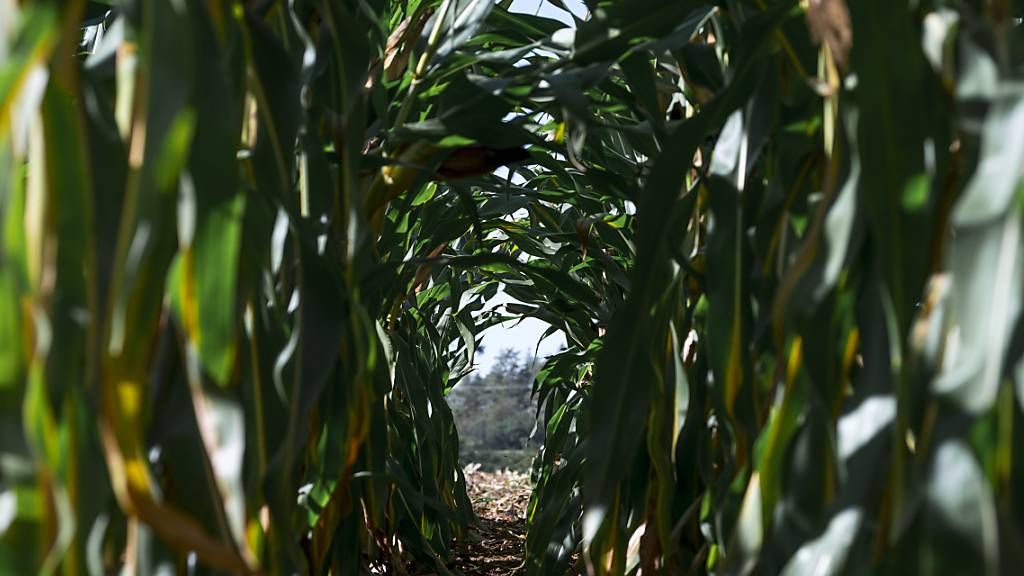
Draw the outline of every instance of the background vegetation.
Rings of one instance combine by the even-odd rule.
[[[543,428],[537,428],[536,404],[532,396],[532,384],[536,371],[536,359],[522,359],[516,350],[506,349],[498,353],[490,370],[485,374],[472,373],[461,381],[448,397],[460,438],[460,460],[464,465],[477,464],[484,470],[499,470],[508,469],[521,472],[529,470],[534,455],[543,442]]]
[[[587,0],[589,16],[571,28],[547,18],[509,13],[509,0],[126,0],[5,2],[0,25],[0,571],[16,573],[159,571],[357,574],[418,559],[443,574],[450,547],[471,520],[448,395],[471,372],[479,332],[510,317],[535,316],[566,335],[567,349],[547,362],[532,383],[546,433],[534,465],[524,569],[530,574],[593,573],[1014,573],[1024,565],[1024,325],[1021,321],[1024,148],[1024,2],[1014,0]],[[495,314],[483,304],[501,288],[518,302]]]

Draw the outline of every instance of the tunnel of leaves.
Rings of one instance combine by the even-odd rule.
[[[1024,148],[1024,12],[1021,0],[591,0],[575,25],[510,10],[511,0],[153,0],[4,2],[0,36],[0,567],[3,573],[224,572],[359,574],[418,563],[442,574],[473,519],[447,395],[471,370],[481,332],[500,322],[530,315],[566,336],[567,349],[549,358],[533,384],[545,441],[534,462],[522,569],[527,573],[1012,573],[1024,565],[1024,325],[1021,321]],[[496,308],[486,305],[501,289],[516,302]]]

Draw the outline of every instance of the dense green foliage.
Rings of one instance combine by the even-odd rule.
[[[472,519],[458,458],[458,435],[445,397],[471,372],[480,331],[511,317],[532,315],[564,333],[569,347],[548,361],[532,383],[545,432],[535,465],[524,562],[528,574],[563,574],[573,562],[592,573],[1012,573],[1024,566],[1024,256],[1021,225],[1024,183],[1024,1],[1012,0],[586,0],[590,15],[573,29],[548,18],[510,13],[510,0],[121,0],[114,2],[0,2],[0,572],[106,573],[120,569],[354,574],[416,558],[443,573],[449,548]],[[500,287],[517,301],[498,314],[484,306]]]

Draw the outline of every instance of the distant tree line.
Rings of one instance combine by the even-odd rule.
[[[532,383],[538,367],[533,357],[525,357],[513,349],[504,349],[498,355],[492,368],[485,374],[473,373],[458,383],[448,397],[459,432],[460,442],[460,457],[463,464],[478,463],[485,469],[500,468],[525,469],[529,466],[530,458],[543,439],[543,430],[534,430],[536,421],[536,403],[531,395]]]

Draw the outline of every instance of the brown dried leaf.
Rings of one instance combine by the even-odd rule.
[[[849,13],[845,0],[809,0],[806,16],[809,29],[812,37],[816,43],[827,45],[837,64],[845,68],[849,51],[852,45],[853,36]]]
[[[431,11],[425,11],[417,15],[412,15],[403,20],[388,38],[385,51],[386,56],[384,63],[385,75],[388,81],[394,81],[402,76],[404,72],[413,49],[429,16]]]

